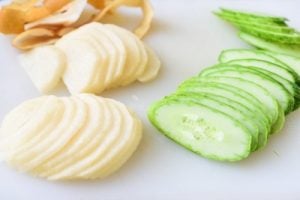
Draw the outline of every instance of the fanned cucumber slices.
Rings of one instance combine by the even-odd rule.
[[[0,151],[2,158],[12,166],[21,171],[52,180],[73,179],[93,179],[105,177],[118,169],[126,162],[136,149],[142,136],[142,126],[141,122],[134,113],[121,103],[111,99],[103,98],[88,94],[82,94],[70,97],[65,97],[45,96],[27,101],[18,106],[5,117],[0,129]]]
[[[298,85],[299,81],[299,59],[286,55],[258,50],[230,49],[222,52],[219,57],[220,63],[211,67],[204,69],[200,74],[185,81],[179,86],[176,92],[152,104],[149,109],[148,116],[153,125],[168,137],[188,149],[207,158],[224,161],[237,161],[245,158],[252,152],[264,147],[267,143],[270,134],[280,131],[284,124],[285,119],[285,115],[298,108],[300,90]]]
[[[222,8],[218,11],[214,13],[224,20],[230,23],[239,29],[240,31],[239,35],[241,39],[253,46],[262,49],[269,50],[269,51],[287,54],[293,56],[300,57],[300,33],[293,28],[289,27],[287,23],[286,24],[287,19],[283,17],[279,17],[263,15],[259,14],[227,9]]]

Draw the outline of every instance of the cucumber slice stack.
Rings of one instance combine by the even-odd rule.
[[[219,63],[211,67],[206,68],[197,76],[190,78],[179,85],[176,91],[172,94],[152,104],[149,109],[148,116],[153,125],[165,135],[184,147],[198,154],[211,159],[223,161],[238,161],[248,157],[250,153],[262,148],[267,144],[270,135],[281,130],[285,121],[285,115],[297,109],[300,101],[299,76],[299,60],[290,56],[258,50],[230,49],[222,52],[219,57]],[[274,23],[281,18],[273,18]],[[260,20],[265,19],[261,16]]]
[[[275,52],[282,53],[294,56],[300,56],[300,33],[293,28],[289,27],[287,23],[288,19],[281,17],[270,16],[252,13],[243,12],[239,11],[221,8],[219,11],[215,12],[216,15],[222,19],[230,23],[236,27],[240,30],[239,35],[240,38],[251,45],[258,48]]]

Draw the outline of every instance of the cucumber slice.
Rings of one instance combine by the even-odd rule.
[[[227,85],[237,88],[246,92],[258,99],[261,104],[261,105],[265,107],[266,108],[262,110],[269,116],[269,119],[271,119],[272,128],[271,129],[271,134],[274,133],[278,132],[282,129],[285,119],[284,112],[276,100],[270,93],[270,92],[261,86],[256,83],[239,78],[229,77],[196,77],[195,80],[197,79],[202,82],[205,81],[205,82],[216,83],[220,84]],[[252,92],[254,93],[256,94],[252,94]]]
[[[257,83],[268,90],[274,97],[282,107],[285,111],[285,113],[287,113],[291,112],[294,106],[294,99],[281,83],[280,83],[271,77],[256,70],[248,68],[245,68],[237,65],[235,66],[226,66],[220,67],[222,66],[206,68],[203,72],[199,75],[203,77],[207,76],[232,77],[236,77],[251,81]]]
[[[257,149],[265,145],[267,141],[268,136],[270,129],[270,125],[266,117],[261,110],[257,109],[257,107],[242,96],[239,95],[239,94],[218,86],[217,84],[209,84],[198,82],[199,83],[186,84],[178,89],[178,94],[183,92],[188,93],[194,93],[198,94],[211,96],[222,100],[222,102],[234,107],[234,108],[239,110],[257,125],[259,134],[252,137],[258,141],[257,146],[252,146],[252,151]]]
[[[268,21],[273,22],[277,24],[287,24],[284,22],[288,21],[288,19],[284,17],[274,16],[267,15],[263,14],[254,13],[238,11],[237,10],[222,8],[220,8],[221,12],[226,14],[235,16],[239,18],[254,19]]]
[[[273,32],[275,31],[259,28],[257,28],[252,26],[248,26],[240,25],[239,28],[242,31],[266,40],[271,41],[278,43],[293,45],[299,45],[300,43],[300,35],[296,32],[289,33]]]
[[[251,151],[255,151],[257,149],[258,145],[258,140],[259,130],[257,125],[250,115],[248,110],[241,104],[237,102],[235,102],[227,98],[225,98],[219,95],[210,94],[206,93],[187,93],[182,91],[178,91],[178,92],[170,96],[169,99],[185,99],[198,103],[198,102],[204,105],[211,106],[222,112],[229,114],[234,117],[234,119],[238,121],[245,126],[245,127],[249,132],[252,136]]]
[[[276,80],[284,86],[295,99],[295,103],[293,109],[295,111],[298,107],[300,99],[300,91],[299,87],[296,83],[296,81],[292,75],[287,71],[283,71],[285,70],[284,68],[280,68],[280,66],[270,63],[262,61],[248,60],[237,60],[235,61],[231,61],[226,64],[230,64],[243,66],[254,69],[263,73],[270,76],[271,77]]]
[[[299,77],[300,75],[300,55],[299,53],[299,57],[292,56],[285,54],[273,52],[267,51],[263,51],[264,53],[274,57],[287,65],[292,69],[298,74]]]
[[[214,108],[187,100],[166,100],[165,100],[152,104],[148,112],[148,116],[153,125],[165,135],[184,147],[194,152],[207,158],[223,161],[237,161],[246,158],[250,153],[252,138],[251,134],[237,121],[232,117],[227,114],[221,112]]]
[[[178,87],[178,90],[185,90],[189,91],[190,90],[195,92],[199,92],[203,91],[207,92],[211,92],[219,94],[231,99],[236,100],[255,112],[255,113],[259,113],[257,117],[262,121],[267,124],[267,125],[272,123],[272,116],[268,115],[268,110],[264,104],[260,101],[253,95],[252,94],[232,85],[230,85],[225,83],[221,83],[215,82],[213,79],[207,78],[194,77],[187,80]]]
[[[271,23],[271,24],[260,23],[253,20],[248,20],[240,19],[230,15],[220,14],[216,13],[216,15],[217,15],[224,20],[227,21],[232,24],[239,28],[242,27],[250,27],[262,29],[267,30],[274,32],[283,33],[294,33],[295,31],[295,29],[285,26],[275,24]]]
[[[276,52],[298,57],[300,54],[300,46],[298,45],[293,45],[281,44],[269,41],[249,34],[244,32],[240,32],[239,35],[240,38],[249,44],[260,49],[268,50],[274,52]]]
[[[295,78],[296,78],[290,71],[280,65],[279,65],[266,61],[254,59],[241,59],[237,60],[232,60],[226,63],[231,64],[245,66],[250,66],[260,68],[276,74],[284,78],[289,81],[293,82],[294,83],[296,82]]]
[[[266,51],[245,49],[232,49],[223,51],[222,52],[219,57],[219,61],[222,63],[228,62],[233,60],[242,59],[252,59],[261,60],[273,63],[274,64],[279,65],[283,68],[285,68],[288,72],[292,74],[297,81],[299,79],[299,75],[290,67],[286,64],[280,60],[272,56],[267,54]]]

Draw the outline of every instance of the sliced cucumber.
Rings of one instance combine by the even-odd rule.
[[[196,77],[194,77],[187,80],[179,86],[177,90],[181,90],[195,92],[200,92],[202,91],[216,93],[223,96],[231,99],[236,100],[257,113],[258,113],[258,118],[259,118],[268,125],[268,124],[272,124],[273,119],[271,118],[273,117],[268,114],[268,110],[265,105],[254,96],[250,93],[232,85],[231,85],[224,83],[219,83],[210,78]]]
[[[211,106],[222,112],[229,114],[235,118],[235,119],[245,126],[246,129],[251,133],[252,139],[251,147],[251,151],[255,151],[257,149],[258,145],[258,140],[259,130],[258,126],[255,121],[251,118],[250,112],[246,107],[239,103],[223,97],[219,95],[212,94],[206,93],[187,93],[183,91],[178,91],[177,93],[171,96],[170,95],[170,99],[177,98],[185,98],[191,101],[198,103],[198,102],[204,105]]]
[[[240,32],[239,35],[240,38],[251,45],[260,49],[268,50],[274,52],[276,52],[298,57],[300,54],[300,46],[298,45],[293,45],[281,44],[273,42],[257,37],[244,32]]]
[[[231,23],[237,27],[240,28],[245,27],[249,27],[262,29],[267,30],[274,32],[281,33],[294,33],[295,31],[295,29],[289,27],[271,23],[264,24],[266,23],[260,23],[254,20],[248,20],[240,19],[236,17],[230,15],[222,14],[222,13],[220,14],[216,13],[219,17]]]
[[[293,45],[297,45],[300,44],[300,35],[296,32],[289,33],[275,32],[271,30],[260,28],[255,27],[251,26],[240,25],[239,28],[242,31],[250,34],[254,36],[278,43]]]
[[[298,74],[299,77],[300,75],[300,54],[299,52],[299,57],[292,56],[285,54],[273,52],[268,51],[264,51],[264,53],[274,57],[287,65],[292,69]]]
[[[238,60],[234,60],[227,62],[228,64],[239,65],[247,67],[251,66],[254,67],[260,68],[276,74],[294,83],[296,82],[295,78],[291,72],[285,68],[280,65],[279,65],[266,61],[254,59],[240,59]]]
[[[178,93],[189,93],[193,94],[194,93],[207,96],[213,97],[221,100],[222,102],[227,104],[240,111],[245,115],[252,121],[257,125],[259,133],[258,135],[254,135],[253,137],[257,142],[257,146],[254,146],[254,143],[252,143],[252,151],[257,149],[265,145],[267,141],[268,135],[270,131],[270,125],[266,117],[261,110],[258,110],[256,106],[250,102],[245,98],[236,93],[226,89],[227,88],[218,87],[217,84],[208,84],[199,82],[192,84],[187,84],[179,88]]]
[[[274,64],[279,65],[283,68],[285,68],[288,72],[292,74],[297,81],[299,79],[299,75],[289,66],[280,60],[272,56],[265,53],[265,51],[258,50],[242,49],[232,49],[223,51],[222,52],[219,57],[219,60],[221,63],[225,63],[233,60],[248,59],[252,59],[261,60],[273,63]]]
[[[170,100],[166,99],[153,104],[149,109],[148,116],[153,125],[168,137],[184,147],[207,158],[224,161],[237,161],[242,159],[248,157],[251,147],[252,137],[245,127],[231,116],[211,107],[185,99]]]
[[[285,120],[284,111],[280,106],[276,100],[270,93],[270,92],[261,86],[256,83],[239,78],[229,77],[198,77],[194,79],[199,79],[200,82],[204,81],[214,83],[224,84],[241,89],[242,90],[258,99],[262,106],[265,106],[265,109],[263,109],[272,121],[272,123],[271,134],[280,131],[282,128]]]
[[[285,23],[288,19],[283,17],[273,16],[262,14],[246,12],[239,11],[231,9],[222,8],[220,9],[222,13],[225,13],[229,15],[235,16],[241,19],[252,19],[261,20],[267,22],[273,22],[277,24],[283,25],[287,24]]]
[[[205,77],[205,76],[232,77],[242,78],[242,79],[251,81],[255,83],[257,83],[268,90],[274,97],[279,103],[285,111],[287,113],[291,112],[293,110],[294,104],[294,98],[285,88],[282,84],[271,77],[258,71],[254,69],[246,68],[237,65],[235,66],[225,66],[221,67],[221,66],[207,68],[199,75]]]

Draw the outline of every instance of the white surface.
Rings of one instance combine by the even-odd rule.
[[[233,28],[214,16],[210,12],[221,6],[232,8],[242,8],[248,10],[257,10],[285,16],[291,19],[292,24],[300,30],[299,0],[222,0],[197,0],[153,0],[156,13],[152,31],[145,40],[153,47],[161,57],[164,67],[156,81],[146,84],[136,84],[104,94],[104,96],[113,97],[134,108],[143,119],[145,126],[144,138],[137,152],[119,172],[104,180],[80,182],[49,182],[18,173],[4,164],[0,163],[0,200],[13,200],[17,199],[28,200],[38,199],[49,200],[91,200],[100,199],[105,200],[116,199],[120,200],[181,199],[201,199],[206,200],[233,199],[292,200],[300,199],[300,161],[299,157],[300,149],[300,111],[292,113],[288,118],[284,130],[279,134],[272,136],[266,148],[255,153],[242,162],[232,164],[216,162],[202,158],[178,146],[157,132],[149,123],[146,118],[146,107],[153,101],[173,91],[180,82],[189,77],[198,73],[202,68],[214,64],[220,51],[227,48],[246,47],[246,45],[238,39]],[[39,95],[27,76],[18,64],[16,58],[16,51],[11,47],[7,38],[0,36],[0,72],[1,76],[0,93],[0,119],[13,107],[24,100]]]

